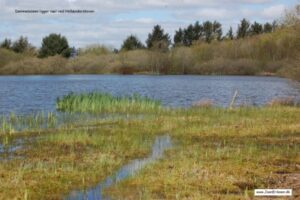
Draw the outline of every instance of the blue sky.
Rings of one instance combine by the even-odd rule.
[[[272,21],[281,17],[285,9],[291,8],[295,5],[300,3],[300,0],[197,0],[91,0],[49,0],[45,1],[37,0],[0,0],[0,42],[5,38],[17,39],[20,35],[27,36],[30,42],[36,46],[40,46],[43,37],[51,33],[59,33],[67,37],[71,46],[82,47],[93,44],[102,44],[117,48],[119,48],[124,38],[130,34],[136,35],[144,42],[148,34],[154,25],[159,24],[173,37],[174,31],[180,27],[185,27],[189,24],[198,21],[202,22],[206,20],[216,20],[222,22],[225,33],[231,25],[235,30],[240,20],[245,17],[252,22],[257,21],[262,23],[268,21]],[[94,10],[94,13],[86,14],[25,14],[15,13],[15,9],[41,9],[45,10],[54,9],[85,9]]]

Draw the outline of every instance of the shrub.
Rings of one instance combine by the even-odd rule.
[[[19,75],[26,74],[30,75],[33,74],[63,74],[72,73],[72,70],[66,68],[67,59],[66,61],[66,59],[59,56],[53,56],[55,57],[50,57],[46,59],[41,59],[33,57],[20,60],[16,62],[12,62],[8,64],[4,67],[0,69],[0,73],[3,74],[15,74]]]
[[[90,45],[85,48],[79,50],[79,55],[95,55],[99,56],[102,55],[106,55],[110,53],[112,53],[113,50],[111,48],[107,47],[108,46],[93,44],[95,45]]]
[[[24,58],[24,55],[20,54],[18,54],[10,50],[4,48],[0,48],[0,69],[11,62],[16,62]]]

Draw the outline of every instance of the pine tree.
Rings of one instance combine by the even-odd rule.
[[[160,25],[155,25],[152,31],[153,32],[148,34],[148,38],[146,41],[147,47],[150,49],[154,49],[166,51],[169,47],[171,43],[170,37],[168,33],[164,33],[164,31],[161,27]]]
[[[209,21],[207,21],[203,23],[204,38],[206,42],[211,42],[213,38],[213,23]]]
[[[1,44],[0,47],[2,48],[11,49],[12,48],[12,44],[11,40],[6,38]]]
[[[178,31],[175,31],[174,39],[173,39],[175,47],[176,46],[182,46],[183,44],[184,37],[184,33],[182,29],[180,27]]]
[[[136,36],[132,35],[131,35],[127,37],[124,41],[121,47],[121,50],[129,51],[130,50],[140,49],[144,48],[144,46]]]
[[[230,27],[226,35],[227,38],[231,40],[235,39],[234,38],[233,31],[232,27]]]
[[[242,18],[240,25],[238,27],[237,34],[237,38],[243,38],[249,35],[250,31],[250,25],[249,21],[244,18],[243,20]]]
[[[251,31],[251,35],[257,35],[263,33],[263,26],[260,24],[256,22],[254,22],[251,26],[250,33]]]
[[[14,42],[12,46],[12,50],[16,52],[17,53],[22,53],[31,48],[33,47],[29,44],[27,37],[25,37],[21,36],[19,39]]]
[[[213,24],[213,39],[220,40],[222,39],[222,27],[221,23],[220,23],[216,21],[214,21]]]
[[[271,24],[267,22],[267,23],[264,24],[263,31],[265,33],[269,33],[273,31],[273,29],[272,24]]]
[[[184,37],[183,42],[185,46],[191,46],[193,42],[194,38],[195,40],[194,28],[192,24],[190,24],[184,31]]]

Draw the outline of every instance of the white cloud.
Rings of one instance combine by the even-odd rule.
[[[208,9],[204,9],[199,12],[199,14],[201,17],[211,19],[211,18],[216,19],[220,19],[225,18],[230,16],[230,12],[228,10],[224,9],[216,9],[206,8]]]
[[[264,17],[272,19],[280,17],[286,8],[286,6],[282,4],[278,5],[276,5],[266,8],[262,11],[262,16],[264,16]]]
[[[134,20],[137,22],[146,23],[153,23],[156,21],[154,19],[150,18],[139,18]]]

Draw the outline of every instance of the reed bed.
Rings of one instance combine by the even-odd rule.
[[[86,112],[91,113],[141,113],[156,112],[162,109],[159,101],[155,100],[135,94],[131,96],[118,96],[116,97],[110,94],[106,93],[97,92],[88,93],[80,94],[71,93],[67,95],[57,99],[56,106],[57,110],[65,112],[77,112],[82,113]]]

